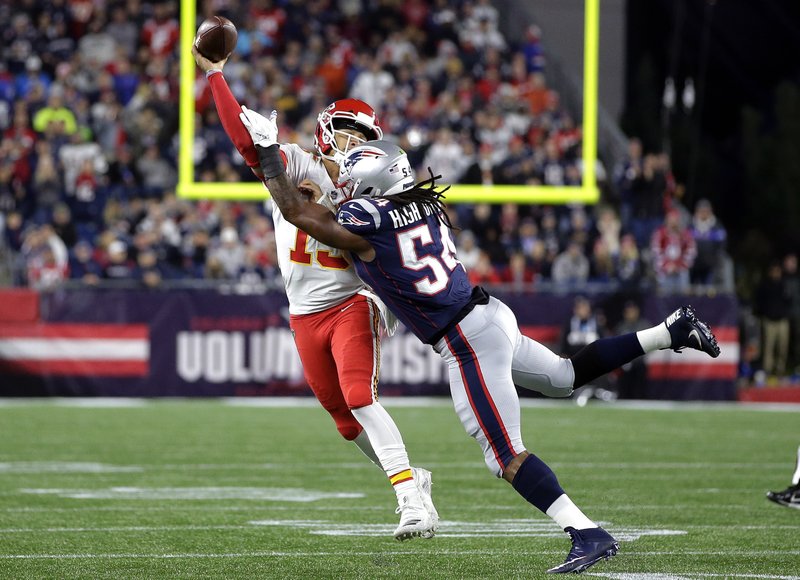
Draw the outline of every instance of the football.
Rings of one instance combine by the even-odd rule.
[[[212,62],[218,62],[230,56],[236,44],[238,37],[238,33],[234,24],[227,18],[220,16],[212,16],[203,21],[198,29],[194,42],[196,47],[201,54]]]

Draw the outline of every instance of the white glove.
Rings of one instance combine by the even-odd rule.
[[[243,124],[248,131],[255,146],[267,147],[277,143],[278,135],[278,130],[276,121],[277,115],[277,111],[273,110],[270,115],[269,119],[258,113],[242,106],[242,112],[239,116]]]

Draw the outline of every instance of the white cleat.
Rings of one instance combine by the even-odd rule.
[[[412,492],[412,493],[401,496],[398,503],[399,505],[395,512],[401,514],[400,522],[394,533],[394,538],[399,541],[404,541],[418,537],[430,537],[434,534],[433,523],[418,493]]]
[[[432,476],[431,472],[423,468],[412,467],[412,472],[413,478],[423,504],[429,515],[432,523],[431,531],[427,534],[423,534],[424,538],[429,539],[433,537],[438,528],[439,520],[439,514],[433,503],[431,494],[432,482]]]

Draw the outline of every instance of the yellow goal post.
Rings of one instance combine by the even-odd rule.
[[[597,157],[597,135],[598,129],[597,110],[599,31],[599,0],[585,0],[583,99],[582,150],[583,177],[581,186],[477,185],[454,184],[446,196],[448,203],[480,203],[559,204],[574,203],[593,204],[599,201],[599,190],[596,183],[595,168]],[[193,146],[195,134],[195,89],[196,65],[191,54],[191,48],[196,29],[197,0],[181,0],[180,31],[179,153],[177,196],[190,199],[212,199],[238,201],[261,201],[269,197],[264,187],[258,182],[227,183],[195,182],[193,158]]]

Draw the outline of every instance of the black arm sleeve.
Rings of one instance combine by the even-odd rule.
[[[274,144],[267,147],[256,146],[256,150],[258,154],[261,169],[266,180],[274,178],[285,172],[285,168],[283,160],[280,154],[280,148],[278,144]]]

